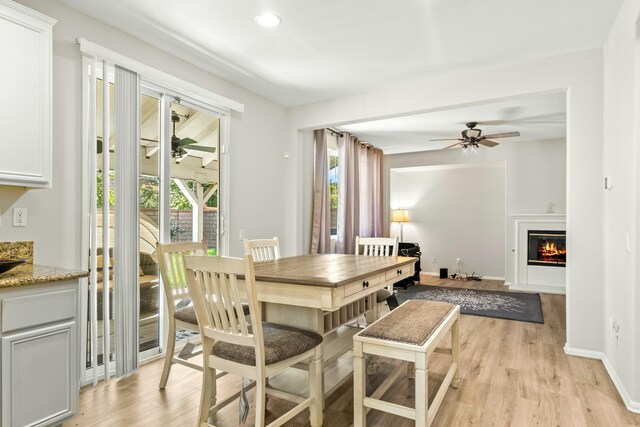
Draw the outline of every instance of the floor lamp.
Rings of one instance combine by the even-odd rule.
[[[396,210],[392,210],[392,222],[396,222],[400,223],[400,233],[401,231],[400,241],[403,241],[403,224],[410,221],[409,214],[408,216],[408,211],[404,209],[394,209]]]

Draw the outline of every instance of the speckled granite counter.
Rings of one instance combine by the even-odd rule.
[[[22,264],[5,273],[0,274],[0,289],[43,283],[54,282],[84,277],[88,277],[88,272],[71,270],[61,268],[30,264]]]
[[[0,289],[9,288],[42,283],[54,282],[84,277],[88,276],[88,272],[70,270],[66,269],[33,264],[33,241],[17,241],[15,242],[0,242],[0,259],[23,259],[28,262],[18,266],[4,273],[0,274]]]

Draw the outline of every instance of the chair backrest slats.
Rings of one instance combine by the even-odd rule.
[[[242,301],[239,294],[238,287],[237,276],[232,276],[232,281],[230,291],[232,302],[232,306],[235,312],[235,316],[238,320],[238,324],[240,331],[243,335],[249,335],[248,328],[246,321],[246,317],[242,306]]]
[[[183,258],[185,254],[193,254],[200,253],[204,254],[206,247],[203,242],[189,242],[185,243],[169,243],[167,244],[157,243],[156,249],[158,263],[163,286],[167,300],[169,309],[169,315],[173,317],[176,302],[189,297],[189,293],[187,285],[187,280],[186,271]]]
[[[189,289],[203,334],[220,341],[255,347],[257,360],[261,357],[262,329],[253,271],[253,258],[249,255],[243,259],[224,257],[186,256],[184,260],[187,271]],[[241,295],[246,295],[252,327],[250,331],[243,309]],[[238,279],[238,275],[244,275],[244,280]]]
[[[280,257],[279,243],[278,238],[275,237],[271,239],[254,239],[252,240],[244,239],[244,249],[245,255],[251,254],[255,263],[279,259]]]
[[[356,236],[355,255],[376,256],[397,256],[398,250],[398,237],[393,238],[375,237],[362,237]]]

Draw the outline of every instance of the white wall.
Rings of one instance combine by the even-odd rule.
[[[629,0],[624,3],[604,48],[605,68],[604,95],[604,174],[612,177],[613,187],[611,191],[604,191],[604,291],[604,316],[607,326],[605,332],[605,355],[627,406],[640,412],[640,299],[640,255],[637,250],[640,244],[640,170],[640,150],[637,146],[640,142],[640,46],[638,27],[638,18],[640,14],[640,2]],[[609,319],[615,320],[620,326],[619,336],[617,340],[609,326]],[[631,247],[625,250],[625,234],[631,235]]]
[[[511,214],[541,214],[546,212],[548,202],[554,202],[554,213],[566,213],[566,140],[549,140],[514,143],[506,140],[497,146],[489,149],[481,147],[478,155],[468,156],[462,155],[461,150],[448,150],[430,151],[386,156],[385,177],[390,169],[434,165],[446,165],[493,162],[505,162],[506,191],[498,190],[506,199],[502,217],[503,224],[504,248],[500,255],[493,255],[499,257],[502,267],[502,274],[480,273],[487,275],[505,278],[506,282],[513,283],[515,274],[514,244],[515,240],[515,224]],[[396,189],[392,187],[388,191],[390,204],[392,208],[396,202],[394,196]],[[429,266],[431,257],[422,259]]]
[[[286,239],[302,253],[300,234],[307,232],[307,225],[302,217],[305,201],[302,195],[308,186],[302,169],[309,163],[303,157],[305,150],[300,130],[404,115],[553,91],[567,91],[567,211],[568,245],[573,249],[568,255],[567,280],[567,348],[602,352],[604,324],[602,301],[603,296],[602,241],[602,194],[601,190],[602,166],[603,57],[601,48],[585,51],[470,73],[392,84],[375,91],[290,109],[288,118],[290,149],[295,156],[295,163],[288,171],[288,219],[290,226]]]
[[[403,226],[404,242],[419,242],[422,254],[423,272],[439,273],[439,268],[448,268],[450,274],[455,272],[458,258],[460,258],[460,272],[485,276],[504,277],[505,233],[505,162],[499,162],[393,169],[390,174],[391,207],[408,208],[411,221]],[[392,224],[391,236],[400,235],[400,224]],[[431,262],[435,256],[437,264]]]
[[[233,113],[231,123],[231,189],[229,226],[231,255],[242,254],[239,229],[245,229],[247,237],[283,236],[285,232],[284,209],[286,197],[280,189],[285,178],[286,162],[283,154],[287,145],[285,135],[286,113],[285,109],[151,46],[54,1],[42,0],[18,0],[23,4],[58,20],[53,32],[53,121],[53,174],[53,188],[49,190],[25,190],[21,188],[0,186],[0,207],[2,214],[0,229],[0,241],[17,240],[35,240],[35,262],[71,268],[80,268],[80,248],[81,146],[81,57],[75,42],[76,38],[83,37],[129,57],[198,85],[206,89],[245,104],[245,114]],[[28,228],[15,228],[11,226],[11,207],[28,207]]]

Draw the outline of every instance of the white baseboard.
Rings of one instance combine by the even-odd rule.
[[[565,354],[572,356],[582,357],[587,358],[594,359],[603,360],[604,356],[604,353],[596,351],[580,349],[570,347],[565,343],[564,350]]]
[[[500,281],[504,281],[505,279],[505,277],[489,276],[482,276],[481,275],[482,279],[493,280]]]
[[[490,280],[505,280],[505,278],[503,277],[489,276],[478,275],[483,279]],[[430,276],[438,276],[439,278],[439,272],[435,272],[423,271],[419,274],[422,274]]]
[[[621,397],[627,409],[632,412],[640,414],[640,402],[636,402],[632,400],[622,382],[618,376],[613,366],[607,357],[604,354],[602,361],[609,375]]]
[[[601,360],[608,374],[621,397],[626,408],[631,412],[640,414],[640,402],[636,402],[631,399],[627,391],[611,363],[604,353],[596,351],[579,349],[569,347],[565,344],[564,348],[565,354],[573,356],[582,357]]]
[[[535,292],[551,294],[557,294],[566,295],[566,289],[564,288],[555,287],[538,285],[520,285],[508,283],[509,290],[528,292]]]
[[[421,271],[420,274],[422,274],[430,276],[439,276],[439,273],[437,272],[431,272],[425,271]]]

